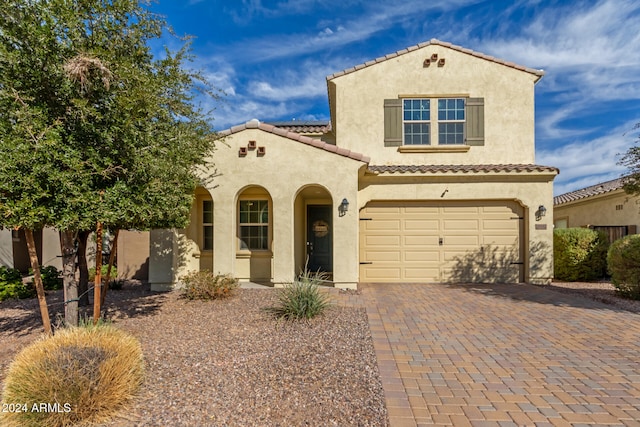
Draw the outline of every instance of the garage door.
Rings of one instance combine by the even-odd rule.
[[[470,282],[474,283],[489,282],[520,282],[523,278],[523,270],[521,244],[522,238],[523,209],[518,203],[509,201],[483,202],[439,202],[369,202],[360,213],[360,282]]]

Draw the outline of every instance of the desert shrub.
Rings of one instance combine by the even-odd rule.
[[[278,290],[278,301],[276,305],[272,307],[268,307],[267,311],[271,313],[280,319],[291,320],[307,320],[323,313],[331,304],[331,300],[330,296],[320,290],[319,285],[324,281],[325,277],[320,273],[310,273],[306,270],[297,280]]]
[[[181,279],[184,285],[183,294],[187,299],[196,299],[207,300],[225,298],[233,295],[239,286],[239,280],[230,275],[215,275],[211,272],[207,270],[203,270],[189,273]]]
[[[556,279],[568,281],[589,281],[603,278],[606,274],[607,268],[607,261],[606,261],[608,245],[607,239],[604,233],[585,228],[554,229],[554,275]]]
[[[630,235],[615,241],[609,249],[607,259],[609,271],[612,277],[612,282],[618,293],[625,297],[640,300],[640,235]]]
[[[103,422],[125,406],[135,394],[143,381],[144,367],[140,343],[133,337],[124,332],[108,326],[61,329],[53,336],[36,341],[19,353],[9,367],[3,391],[3,404],[9,405],[19,402],[24,410],[4,412],[0,416],[0,424],[4,426],[63,426]],[[48,410],[41,410],[43,404],[48,405]]]
[[[22,276],[19,270],[2,266],[0,266],[0,301],[11,299],[20,299],[31,298],[36,296],[35,288],[30,284],[24,284],[22,280]]]
[[[90,283],[95,281],[96,271],[96,267],[92,267],[88,269],[89,279]],[[104,283],[104,279],[105,280],[108,268],[108,265],[102,265],[101,272],[101,278]],[[111,267],[110,281],[114,280],[117,276],[117,269],[115,265]]]

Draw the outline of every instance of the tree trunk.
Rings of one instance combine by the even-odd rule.
[[[32,269],[34,273],[34,281],[37,293],[44,330],[47,335],[52,335],[52,331],[46,299],[41,276],[40,268],[32,229],[24,229]]]
[[[74,232],[67,230],[60,233],[61,239],[62,266],[63,268],[63,281],[65,305],[65,324],[72,326],[78,326],[79,315],[78,306],[78,284],[75,277],[75,265],[76,257]]]
[[[115,261],[115,257],[117,249],[117,244],[119,232],[119,229],[116,229],[115,234],[114,232],[113,242],[109,259],[109,263],[107,269],[105,280],[106,286],[105,286],[101,295],[101,306],[104,306],[107,292],[108,292],[110,280],[111,280],[111,271]]]
[[[78,261],[79,279],[78,290],[80,297],[79,305],[85,307],[89,305],[88,285],[89,279],[88,265],[86,256],[87,244],[90,233],[90,231],[80,231],[78,234],[78,254],[77,252]]]
[[[101,275],[102,263],[102,241],[103,227],[101,222],[97,222],[96,231],[96,257],[95,262],[96,266],[96,270],[94,282],[94,304],[93,321],[94,325],[98,323],[101,315],[101,299],[102,279]]]

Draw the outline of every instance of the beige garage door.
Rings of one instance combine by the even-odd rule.
[[[521,244],[523,208],[516,202],[507,201],[483,202],[401,202],[370,202],[360,213],[360,282],[470,282],[474,283],[495,282],[520,282],[523,278],[523,269]]]

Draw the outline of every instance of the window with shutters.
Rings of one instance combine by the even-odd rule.
[[[431,121],[430,103],[430,99],[405,99],[403,102],[403,115],[404,145],[430,145],[430,119]]]
[[[438,145],[464,144],[465,140],[464,130],[465,118],[465,100],[461,98],[455,98],[451,99],[438,99]]]
[[[387,99],[384,103],[384,126],[385,146],[417,146],[458,145],[477,146],[484,145],[484,98],[466,98],[460,97],[454,98],[426,97],[421,98]]]

